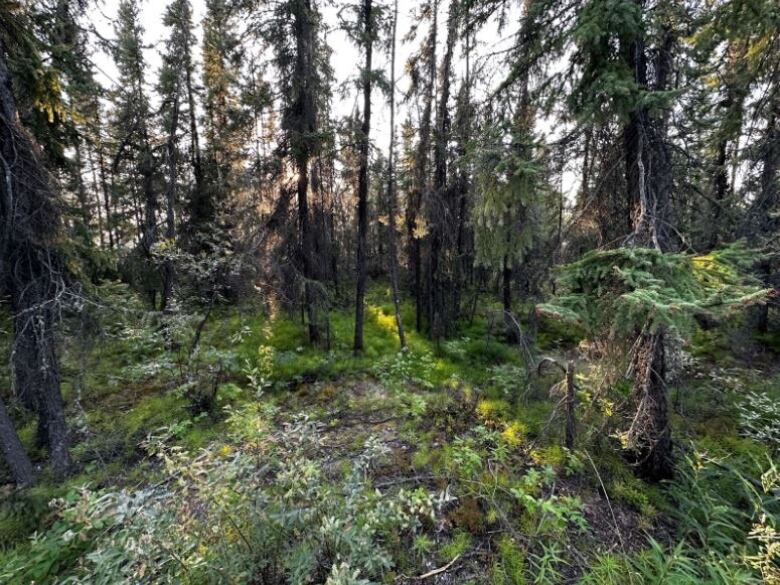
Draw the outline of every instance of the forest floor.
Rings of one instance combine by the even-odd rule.
[[[638,479],[621,456],[620,435],[630,408],[628,384],[620,379],[604,388],[605,366],[571,333],[543,323],[537,335],[538,354],[562,363],[576,357],[578,394],[575,450],[564,450],[558,368],[530,372],[522,351],[501,339],[493,309],[485,309],[453,339],[435,345],[409,329],[409,349],[398,353],[390,304],[384,292],[375,290],[369,304],[365,355],[355,359],[350,352],[351,315],[336,311],[330,316],[330,350],[308,347],[300,322],[253,307],[217,311],[207,323],[197,351],[190,355],[190,339],[202,316],[183,316],[166,329],[153,319],[139,321],[130,310],[95,334],[66,337],[63,375],[69,418],[73,423],[74,475],[63,485],[44,479],[35,487],[17,492],[7,486],[0,510],[0,581],[10,583],[119,583],[123,582],[226,583],[405,583],[759,583],[729,552],[707,564],[697,557],[723,535],[706,527],[724,524],[730,536],[750,529],[748,496],[742,492],[778,457],[773,438],[751,432],[743,410],[745,402],[765,395],[774,404],[780,399],[780,366],[767,338],[736,354],[733,333],[701,332],[673,366],[670,399],[681,470],[674,482],[654,486]],[[27,421],[21,437],[37,459],[34,420]],[[412,323],[411,307],[404,307],[405,322]],[[681,511],[699,524],[681,521]],[[704,577],[721,570],[722,580]]]

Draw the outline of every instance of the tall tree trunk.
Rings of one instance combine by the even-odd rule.
[[[308,163],[303,163],[298,170],[297,194],[298,202],[298,220],[299,238],[303,267],[303,278],[304,306],[308,323],[309,341],[313,344],[321,343],[321,335],[318,320],[315,295],[317,291],[313,290],[314,284],[313,251],[312,241],[309,225],[308,194]]]
[[[661,116],[652,117],[646,105],[639,105],[629,114],[629,121],[624,133],[624,141],[626,180],[634,230],[629,241],[636,245],[654,247],[661,251],[668,251],[670,245],[668,208],[671,186],[671,172],[665,136],[665,122]],[[635,73],[635,84],[642,90],[649,90],[647,71],[648,65],[644,38],[638,37],[627,42],[624,54],[627,66]],[[671,61],[667,56],[656,63],[656,81],[654,89],[659,92],[665,90]],[[635,0],[644,9],[643,0]]]
[[[102,206],[97,169],[92,148],[90,148],[88,143],[87,154],[92,180],[95,209],[97,213],[98,232],[99,238],[99,244],[101,249],[105,249],[105,222],[103,218]]]
[[[438,339],[445,335],[445,328],[448,320],[443,292],[442,260],[445,230],[453,214],[448,190],[447,171],[447,146],[450,130],[449,101],[451,90],[451,77],[454,46],[457,39],[457,30],[459,3],[453,2],[450,6],[447,30],[447,39],[440,72],[440,91],[437,112],[434,145],[434,182],[428,205],[429,215],[430,237],[428,276],[429,280],[428,289],[429,302],[428,317],[431,339]]]
[[[309,341],[313,344],[319,344],[322,339],[318,319],[317,303],[320,293],[316,279],[313,237],[311,232],[308,200],[309,182],[309,165],[312,155],[312,148],[310,142],[317,127],[317,109],[316,98],[311,84],[315,77],[314,47],[315,43],[312,19],[312,8],[310,0],[295,0],[293,4],[294,33],[296,46],[294,72],[299,85],[295,99],[295,123],[298,134],[295,138],[295,160],[298,173],[297,185],[299,244],[303,264],[304,298],[305,311],[308,318]]]
[[[710,218],[710,234],[708,246],[711,249],[715,248],[721,240],[720,224],[723,208],[727,196],[729,183],[728,179],[727,158],[728,140],[724,137],[718,141],[714,172],[713,185],[712,192],[713,206],[712,214]]]
[[[397,202],[395,172],[395,90],[396,80],[395,76],[396,42],[398,11],[398,0],[394,0],[394,7],[392,29],[390,75],[390,96],[389,100],[390,114],[390,139],[388,159],[388,229],[389,233],[388,246],[390,277],[396,324],[401,349],[407,347],[402,319],[399,294],[397,249],[396,214]]]
[[[715,159],[713,163],[713,178],[711,190],[712,198],[712,207],[708,229],[710,230],[708,241],[708,246],[711,250],[720,243],[723,235],[721,221],[724,206],[732,188],[729,179],[729,168],[734,165],[734,160],[730,160],[730,147],[739,134],[742,126],[742,114],[744,103],[744,90],[739,90],[740,70],[744,67],[745,49],[745,42],[735,42],[728,47],[724,78],[725,90],[725,97],[719,105],[721,118],[716,133]]]
[[[157,241],[157,215],[158,203],[157,194],[154,187],[152,152],[145,129],[143,135],[143,147],[140,171],[142,176],[142,189],[144,198],[142,235],[141,240],[141,246],[144,252],[147,265],[147,269],[150,273],[154,271],[153,249]],[[156,311],[156,297],[157,289],[155,285],[150,285],[148,291],[151,309]]]
[[[469,171],[465,166],[461,166],[456,182],[455,193],[457,197],[457,207],[456,211],[457,225],[455,232],[455,270],[452,294],[452,309],[456,318],[460,318],[462,294],[466,284],[466,277],[472,263],[468,255],[466,245],[466,237],[468,217],[468,201],[470,188]],[[462,161],[467,153],[469,143],[471,139],[474,111],[471,101],[471,86],[472,82],[471,71],[472,34],[467,27],[463,34],[465,45],[464,49],[465,75],[459,93],[456,111],[458,142],[457,155]],[[465,5],[463,18],[464,22],[469,22],[469,6]]]
[[[176,233],[175,226],[175,208],[177,196],[178,165],[177,140],[179,109],[179,84],[177,80],[172,106],[169,132],[166,146],[167,168],[166,203],[166,230],[165,235],[169,246],[174,246]],[[175,272],[173,262],[170,256],[173,251],[169,250],[165,259],[163,270],[163,287],[161,305],[161,310],[165,312],[170,310],[170,304],[172,297],[175,278]]]
[[[38,442],[48,446],[53,469],[58,477],[64,476],[70,465],[68,436],[60,385],[59,367],[54,345],[54,316],[51,304],[57,291],[58,284],[50,281],[49,268],[45,266],[19,268],[12,277],[19,283],[24,282],[24,287],[17,285],[12,292],[11,304],[14,317],[13,369],[17,390],[23,401],[34,408],[38,415]],[[49,254],[45,254],[46,260],[50,260]]]
[[[100,134],[101,130],[101,122],[98,107],[96,104],[95,124],[97,133],[95,147],[98,160],[98,167],[106,221],[106,230],[108,234],[109,242],[109,246],[112,250],[115,245],[115,236],[114,232],[111,193],[108,186],[102,138]]]
[[[0,183],[0,223],[4,224],[0,238],[0,287],[10,295],[14,330],[12,362],[17,391],[24,402],[35,407],[40,421],[39,428],[48,443],[53,469],[58,478],[65,474],[70,464],[67,431],[61,394],[58,364],[54,344],[54,319],[56,306],[64,288],[64,264],[54,247],[61,225],[60,211],[48,176],[37,148],[29,134],[19,121],[10,73],[7,64],[5,47],[0,39],[0,167],[3,179]]]
[[[666,122],[663,115],[652,116],[646,106],[638,105],[631,113],[624,135],[624,145],[626,156],[626,181],[632,209],[633,231],[630,241],[633,245],[651,247],[663,252],[668,251],[670,244],[668,206],[671,188],[671,173],[665,135]],[[639,472],[653,481],[670,477],[673,471],[673,458],[669,415],[667,406],[665,376],[664,331],[660,329],[656,331],[641,331],[634,347],[633,364],[633,391],[637,406],[637,411],[629,433],[629,443],[634,450]],[[648,83],[648,64],[644,39],[640,37],[629,39],[624,48],[624,56],[627,66],[634,72],[636,85],[643,90],[666,91],[671,70],[671,54],[673,39],[669,30],[665,29],[662,47],[655,65],[655,84],[651,89]],[[635,0],[642,10],[646,10],[642,0]]]
[[[213,206],[205,186],[201,156],[201,151],[197,121],[197,113],[194,87],[192,78],[193,68],[189,42],[187,43],[184,58],[185,78],[190,137],[190,163],[192,167],[194,182],[193,191],[190,196],[189,213],[189,234],[191,238],[196,234],[200,233],[213,218]]]
[[[92,236],[90,228],[90,204],[83,178],[84,166],[80,136],[77,136],[73,143],[75,155],[75,166],[76,192],[79,204],[80,225],[79,228],[83,242],[86,247],[90,247],[93,245]]]
[[[413,174],[413,186],[409,193],[409,202],[407,206],[406,223],[410,252],[410,271],[413,275],[413,290],[416,306],[416,330],[422,332],[423,310],[422,269],[422,234],[418,233],[418,223],[422,209],[423,200],[428,196],[429,186],[428,168],[431,143],[431,127],[434,99],[434,92],[437,60],[436,56],[438,17],[438,0],[433,1],[433,16],[426,48],[424,52],[427,63],[427,71],[423,110],[420,121],[418,146],[415,158]]]
[[[503,259],[502,280],[502,302],[504,323],[506,328],[507,336],[510,341],[517,341],[517,337],[513,321],[512,310],[512,267],[508,257],[505,255]]]
[[[769,117],[763,147],[761,151],[762,172],[760,178],[760,192],[751,209],[752,227],[757,229],[750,238],[759,245],[764,245],[765,239],[776,233],[778,222],[776,215],[780,202],[780,187],[778,173],[780,169],[780,88],[775,87],[773,97],[769,107]],[[757,330],[761,333],[767,333],[769,329],[769,304],[765,303],[754,309],[755,313],[753,321]],[[758,266],[759,276],[767,287],[772,284],[772,265],[770,261],[765,259]]]
[[[358,197],[358,231],[357,254],[356,309],[354,341],[354,354],[360,354],[363,350],[364,301],[367,275],[366,259],[367,253],[368,209],[368,201],[369,179],[368,174],[370,139],[371,105],[371,87],[373,39],[374,32],[373,27],[372,0],[363,0],[362,16],[364,20],[363,27],[365,47],[365,67],[362,73],[363,79],[363,116],[359,148]]]

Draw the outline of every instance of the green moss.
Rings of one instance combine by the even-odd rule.
[[[648,519],[656,517],[659,511],[667,508],[669,503],[663,489],[658,486],[646,483],[637,477],[631,468],[617,452],[609,450],[602,450],[592,455],[600,476],[605,485],[609,497],[614,501],[630,506]]]
[[[412,467],[418,470],[427,467],[431,462],[431,453],[430,449],[426,443],[422,443],[419,447],[414,453],[412,457]]]
[[[478,417],[486,424],[495,426],[507,419],[510,413],[511,406],[506,400],[484,399],[477,402],[476,412]]]
[[[131,436],[140,436],[146,431],[176,423],[188,417],[185,400],[173,393],[147,396],[143,399],[121,419],[117,421],[127,434]]]
[[[456,531],[451,540],[440,549],[439,556],[443,562],[449,562],[456,557],[465,553],[471,546],[472,539],[470,534],[464,531]]]
[[[517,406],[514,411],[514,418],[525,426],[530,437],[538,437],[539,435],[546,426],[551,414],[554,405],[549,401],[535,401],[528,404],[522,404]]]
[[[532,459],[536,465],[543,466],[549,466],[558,471],[562,471],[566,465],[567,459],[567,454],[564,448],[559,445],[551,445],[532,450],[530,454]]]
[[[525,575],[525,557],[523,552],[509,536],[502,536],[496,543],[497,552],[493,564],[491,571],[491,583],[494,585],[524,585],[528,582]]]
[[[657,510],[651,503],[648,493],[639,480],[634,481],[623,479],[619,479],[610,483],[609,492],[614,501],[622,502],[632,507],[646,517],[653,517],[657,514]]]

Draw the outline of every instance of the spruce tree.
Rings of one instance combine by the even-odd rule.
[[[69,441],[60,386],[60,370],[55,345],[55,324],[58,309],[67,286],[64,261],[57,247],[62,228],[61,206],[42,155],[31,134],[21,121],[16,94],[19,88],[9,66],[9,61],[22,56],[35,63],[40,45],[29,34],[29,21],[21,6],[7,4],[0,7],[0,163],[4,180],[0,182],[0,221],[4,227],[0,239],[0,291],[10,299],[14,333],[12,363],[15,388],[23,403],[35,410],[39,418],[38,439],[47,445],[55,476],[62,478],[70,466]],[[33,479],[32,468],[14,433],[5,405],[0,408],[0,439],[4,453],[18,483],[30,483]]]
[[[127,240],[127,229],[135,228],[139,262],[132,267],[133,277],[146,294],[151,307],[156,308],[157,293],[161,288],[159,275],[153,259],[153,249],[158,240],[158,221],[159,199],[155,177],[158,162],[152,149],[151,112],[145,74],[146,66],[143,50],[143,29],[139,20],[139,9],[135,2],[123,0],[119,5],[115,29],[117,39],[114,49],[114,59],[118,72],[118,85],[112,90],[113,106],[112,130],[115,149],[113,154],[112,171],[118,201],[123,211],[135,220],[135,224],[125,225],[126,215],[119,227],[120,240]]]
[[[296,176],[294,191],[297,196],[297,239],[296,262],[306,317],[309,341],[315,345],[325,341],[320,312],[325,295],[319,276],[322,267],[317,264],[315,244],[319,236],[312,221],[314,215],[311,203],[312,178],[319,178],[311,166],[327,143],[327,136],[324,112],[330,73],[327,48],[322,37],[321,16],[316,0],[276,0],[269,5],[269,15],[263,15],[258,25],[262,37],[272,49],[278,77],[277,90],[281,98],[280,153]]]

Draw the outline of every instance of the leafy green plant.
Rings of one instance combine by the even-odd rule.
[[[490,373],[489,384],[497,390],[503,398],[516,402],[519,397],[523,396],[527,392],[528,386],[528,375],[525,368],[512,364],[500,364],[491,368]]]
[[[167,479],[151,488],[135,491],[95,491],[83,488],[56,502],[57,521],[52,529],[35,538],[28,549],[6,559],[0,566],[0,581],[11,584],[45,581],[56,575],[72,583],[109,584],[140,581],[152,583],[189,582],[222,583],[225,572],[239,582],[282,575],[291,583],[302,584],[320,578],[333,583],[358,584],[387,572],[393,565],[393,556],[384,546],[386,534],[420,535],[423,524],[433,522],[451,496],[419,488],[382,492],[371,487],[371,469],[389,453],[386,444],[370,436],[343,478],[329,479],[316,456],[322,445],[322,426],[305,416],[295,417],[277,431],[269,424],[268,409],[250,406],[230,412],[229,428],[241,429],[241,442],[234,445],[217,444],[195,456],[178,447],[166,445],[165,435],[158,438],[150,452],[165,465]]]
[[[529,562],[532,568],[533,577],[532,582],[536,585],[554,585],[560,583],[562,578],[561,568],[568,563],[563,556],[563,549],[557,542],[550,543],[541,543],[539,547],[541,552],[529,554]]]
[[[554,470],[549,466],[541,469],[533,468],[527,472],[520,482],[510,488],[510,492],[533,521],[533,536],[544,535],[561,536],[570,524],[581,531],[585,531],[588,526],[582,512],[582,504],[579,498],[570,496],[560,496],[552,494],[546,496],[542,495],[543,490],[551,486],[555,480]]]
[[[472,546],[472,540],[470,535],[464,531],[456,531],[451,541],[444,545],[440,552],[440,556],[444,562],[448,562],[465,553]]]
[[[766,393],[748,392],[743,400],[738,404],[741,434],[775,449],[780,448],[780,405],[776,399],[772,398]]]
[[[396,388],[403,388],[409,384],[413,384],[430,390],[434,387],[433,376],[436,366],[432,353],[425,351],[416,351],[406,348],[382,360],[374,367],[373,372],[382,383],[389,387]]]

